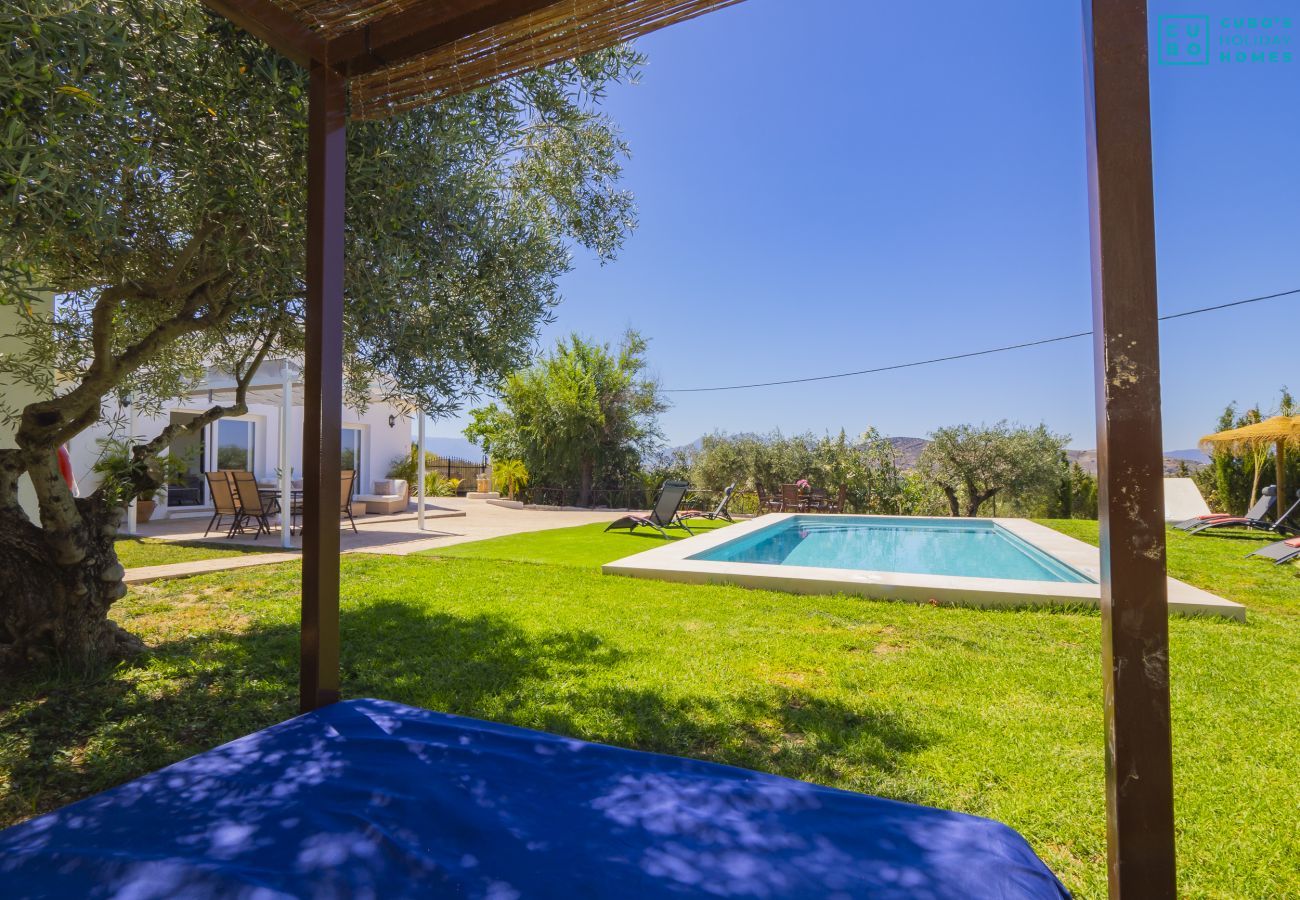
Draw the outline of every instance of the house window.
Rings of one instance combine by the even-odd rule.
[[[254,464],[254,443],[255,427],[253,422],[247,421],[219,420],[217,424],[216,457],[216,470],[239,470],[252,472]]]

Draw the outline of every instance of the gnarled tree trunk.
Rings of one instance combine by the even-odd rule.
[[[103,662],[127,656],[143,648],[143,643],[107,618],[110,606],[127,593],[122,570],[113,545],[124,510],[107,506],[95,498],[74,499],[64,486],[62,502],[43,502],[59,489],[42,479],[59,479],[56,465],[38,467],[32,472],[43,509],[51,514],[44,529],[31,522],[17,503],[16,477],[0,477],[0,593],[0,669],[21,670],[49,667],[53,664],[83,671]]]

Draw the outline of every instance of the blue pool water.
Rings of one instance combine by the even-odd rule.
[[[1037,581],[1091,583],[1091,579],[991,521],[974,519],[947,521],[900,518],[809,515],[792,517],[689,558],[698,560],[785,565]]]

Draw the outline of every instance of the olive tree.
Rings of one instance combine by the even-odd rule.
[[[0,302],[19,312],[23,350],[0,358],[0,376],[36,389],[42,400],[0,410],[14,430],[16,446],[0,456],[0,664],[91,664],[140,646],[106,616],[125,590],[113,543],[126,498],[158,486],[165,473],[160,458],[175,437],[246,409],[245,391],[263,359],[301,351],[304,304],[306,73],[190,0],[11,0],[0,27]],[[391,120],[349,123],[345,299],[345,381],[351,403],[361,405],[371,383],[433,415],[447,412],[526,361],[576,243],[609,258],[634,222],[630,197],[617,186],[625,147],[598,105],[606,86],[632,75],[640,59],[625,47],[563,63]],[[100,419],[105,400],[128,393],[144,412],[158,412],[213,364],[233,373],[238,388],[233,402],[215,406],[184,426],[170,425],[131,450],[131,461],[88,497],[74,497],[59,476],[55,449]],[[17,502],[18,482],[30,475],[40,507],[31,522]]]
[[[836,435],[807,433],[788,437],[778,432],[762,435],[746,433],[731,435],[719,432],[703,436],[698,449],[692,448],[682,465],[695,486],[719,491],[733,482],[748,488],[774,488],[779,484],[808,479],[817,486],[833,491],[844,484],[848,508],[860,513],[899,513],[903,484],[893,446],[874,428],[868,428],[852,440],[842,428]]]
[[[918,474],[942,491],[948,502],[952,516],[977,516],[984,503],[1001,494],[1015,496],[1050,489],[1061,475],[1059,462],[1068,437],[1052,434],[1042,425],[1032,428],[1011,425],[1003,421],[991,426],[964,425],[941,428],[931,435],[931,441],[922,452],[917,464]]]

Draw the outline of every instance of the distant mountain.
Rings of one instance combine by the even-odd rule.
[[[427,450],[446,458],[452,458],[461,459],[476,463],[484,457],[484,451],[464,438],[443,437],[437,437],[426,435],[425,444]]]
[[[914,468],[922,452],[931,441],[923,438],[907,437],[891,437],[886,439],[893,445],[900,468],[907,470]]]
[[[1165,451],[1166,457],[1178,460],[1186,460],[1204,465],[1209,463],[1210,459],[1209,455],[1199,449],[1193,448],[1192,449]]]

